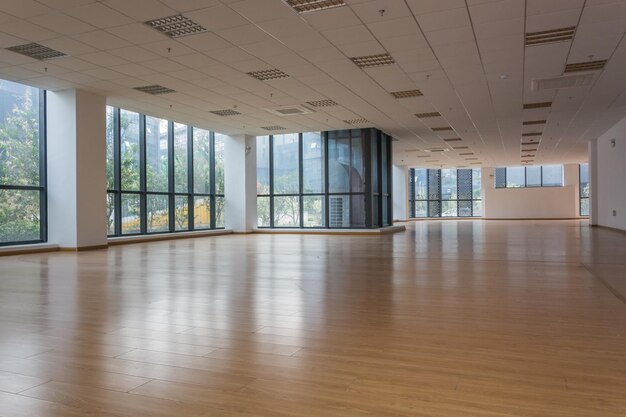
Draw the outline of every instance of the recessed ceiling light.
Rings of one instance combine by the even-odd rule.
[[[230,109],[223,109],[225,110],[220,110],[210,111],[210,113],[220,116],[231,116],[240,115],[241,113],[237,111]]]
[[[469,149],[469,147],[467,146],[456,146],[454,147],[453,148],[453,149],[458,150]]]
[[[24,55],[31,58],[43,61],[44,60],[61,57],[67,56],[66,54],[61,52],[39,44],[35,43],[27,43],[29,44],[24,44],[10,47],[6,48],[7,50]]]
[[[542,134],[542,132],[530,132],[528,133],[522,133],[521,137],[537,136],[541,136]]]
[[[311,105],[313,107],[329,107],[336,106],[339,104],[333,100],[329,99],[323,99],[321,100],[316,100],[307,102],[307,104]]]
[[[423,118],[427,118],[438,117],[442,115],[438,112],[425,112],[423,113],[419,113],[415,114],[415,116],[421,119]]]
[[[134,89],[148,94],[157,95],[164,94],[173,93],[176,91],[159,85],[150,85],[148,86],[135,87]]]
[[[453,128],[449,126],[447,127],[438,127],[432,128],[430,129],[434,132],[445,131],[452,131],[453,129]]]
[[[544,120],[536,120],[532,121],[525,121],[524,120],[523,125],[533,125],[544,124],[548,121]]]
[[[576,26],[572,26],[568,27],[541,31],[535,32],[530,32],[525,34],[525,46],[531,46],[556,42],[559,42],[573,39],[576,28]]]
[[[446,142],[453,142],[462,141],[462,139],[460,138],[448,138],[446,139],[442,139]]]
[[[346,6],[344,0],[285,0],[285,2],[300,14],[310,12],[329,9],[342,6]]]
[[[273,126],[268,126],[260,127],[265,130],[270,131],[286,130],[286,128],[281,126],[275,125],[271,125]]]
[[[399,99],[417,97],[423,96],[423,94],[420,90],[416,89],[414,90],[409,90],[392,92],[390,93],[394,98]]]
[[[257,71],[249,72],[247,74],[261,81],[266,81],[280,79],[289,77],[289,75],[277,69],[267,69],[265,70],[261,70]]]
[[[552,102],[538,102],[536,103],[528,103],[523,105],[523,109],[530,109],[543,108],[547,108],[552,106]]]
[[[521,145],[523,146],[530,145],[535,146],[539,144],[539,142],[537,141],[534,142],[532,141],[528,142],[522,142]]]
[[[355,118],[357,119],[344,120],[344,122],[351,125],[364,124],[370,123],[367,119],[363,118]]]
[[[583,71],[589,71],[600,70],[604,68],[608,60],[597,60],[595,61],[591,61],[576,63],[567,64],[564,71],[565,73]]]
[[[459,153],[460,156],[465,156],[474,155],[474,153],[472,152],[467,152],[465,153]]]
[[[365,68],[376,67],[395,64],[395,60],[387,53],[381,54],[365,56],[355,57],[349,58],[360,68]]]
[[[177,38],[207,32],[207,29],[199,24],[184,16],[179,14],[177,15],[146,21],[145,24],[162,33],[172,38]]]

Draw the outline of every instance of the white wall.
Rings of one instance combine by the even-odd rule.
[[[257,197],[256,147],[256,137],[247,135],[234,135],[225,137],[224,153],[225,157],[225,227],[235,232],[248,233],[254,230],[257,225],[256,201]]]
[[[596,175],[592,182],[591,195],[594,221],[597,221],[597,225],[626,230],[626,117],[598,138],[597,143],[596,155],[590,154],[590,176]],[[615,146],[610,142],[615,139]],[[615,216],[612,214],[615,209]]]
[[[68,248],[76,248],[107,245],[106,215],[106,147],[104,139],[106,135],[105,97],[74,89],[56,92],[48,92],[47,142],[48,222],[49,242]]]
[[[510,188],[495,189],[494,168],[483,168],[482,175],[484,218],[493,219],[546,219],[571,218],[578,217],[579,204],[578,199],[578,164],[569,164],[564,166],[564,187]]]

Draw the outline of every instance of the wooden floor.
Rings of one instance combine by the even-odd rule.
[[[588,227],[584,221],[501,222],[497,221],[412,222],[405,233],[384,236],[262,235],[235,235],[130,245],[92,252],[39,254],[0,258],[0,417],[57,417],[316,416],[362,417],[409,416],[625,417],[626,405],[626,234]]]

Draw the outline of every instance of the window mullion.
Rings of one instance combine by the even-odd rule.
[[[194,177],[194,142],[193,140],[194,130],[192,126],[187,126],[187,147],[188,153],[187,157],[188,167],[188,191],[187,200],[188,210],[187,214],[188,218],[188,230],[194,230],[195,226],[194,222],[194,218],[195,200],[193,195],[195,190]]]
[[[147,216],[146,173],[146,116],[143,114],[139,114],[139,145],[140,167],[140,232],[145,234],[147,231]]]

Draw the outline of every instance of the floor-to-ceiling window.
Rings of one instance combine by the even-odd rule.
[[[107,129],[106,130],[108,235],[113,236],[211,229],[224,227],[224,143],[222,135],[205,130],[109,106],[106,110]]]
[[[36,88],[0,79],[0,245],[45,242],[47,237],[46,216],[45,121],[45,92]]]
[[[579,164],[579,177],[580,183],[579,188],[580,206],[580,216],[589,216],[589,177],[588,164]]]
[[[409,201],[410,207],[410,217],[414,218],[465,217],[482,217],[482,202],[481,169],[409,169],[410,191]]]
[[[257,137],[257,211],[259,227],[286,228],[360,228],[386,226],[390,224],[390,193],[389,176],[390,137],[371,129],[354,129],[338,131],[297,133]],[[372,178],[368,187],[368,175]]]

